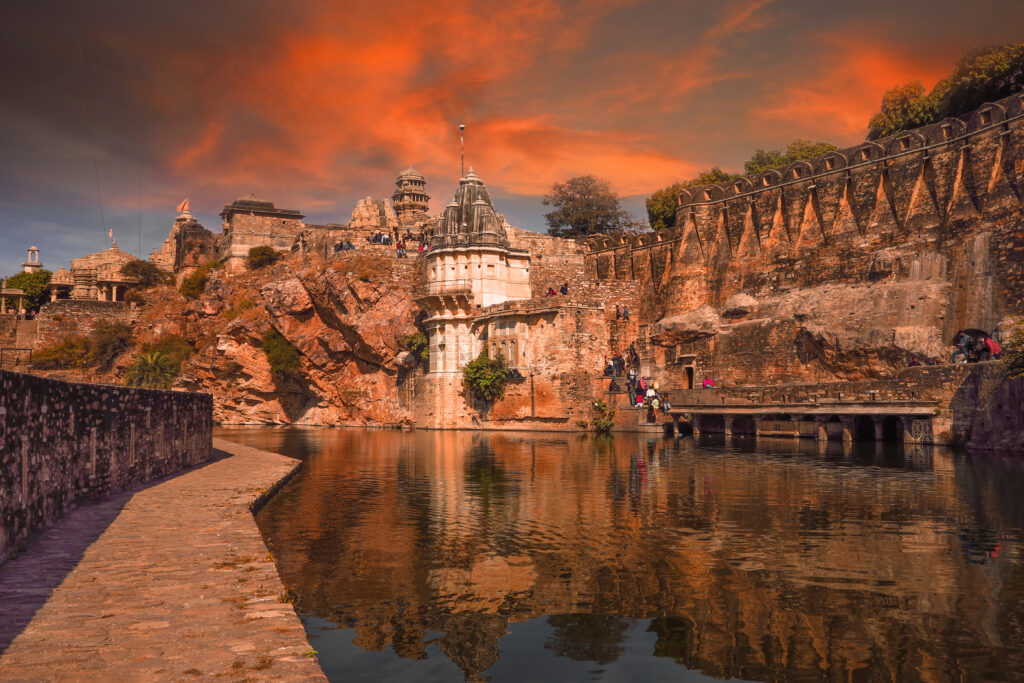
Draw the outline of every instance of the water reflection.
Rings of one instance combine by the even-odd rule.
[[[941,449],[786,441],[772,443],[670,440],[618,436],[609,440],[565,436],[436,432],[225,430],[222,436],[305,458],[305,468],[258,517],[329,676],[349,680],[632,680],[703,675],[748,679],[911,680],[1012,679],[1024,670],[1023,467],[1019,460],[960,456]]]

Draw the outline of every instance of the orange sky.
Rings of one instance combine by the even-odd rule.
[[[715,164],[736,171],[755,148],[780,147],[798,136],[848,145],[858,142],[885,89],[916,79],[931,87],[971,45],[1020,40],[1024,4],[1004,2],[858,2],[845,6],[808,0],[727,0],[718,3],[627,0],[528,0],[524,2],[271,2],[247,0],[156,6],[119,0],[71,3],[40,0],[9,7],[1,44],[3,98],[0,103],[0,254],[5,272],[22,260],[26,231],[35,234],[53,264],[102,246],[101,237],[110,226],[136,252],[140,222],[144,253],[167,234],[174,206],[187,195],[201,220],[216,231],[221,206],[251,192],[308,214],[312,222],[345,222],[359,196],[388,197],[396,172],[411,164],[426,175],[436,209],[448,199],[458,181],[458,123],[467,124],[467,160],[491,188],[498,209],[521,227],[544,230],[540,197],[553,182],[588,173],[604,177],[640,214],[643,195]]]

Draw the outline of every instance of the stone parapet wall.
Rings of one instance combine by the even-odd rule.
[[[51,525],[76,504],[152,480],[210,459],[212,435],[212,396],[206,394],[134,389],[114,386],[70,383],[0,370],[0,562],[13,555],[32,533]]]
[[[87,335],[102,324],[114,322],[129,324],[134,320],[138,313],[133,304],[121,302],[107,302],[84,300],[63,299],[43,304],[36,318],[37,329],[30,347],[34,349],[40,349],[53,345],[69,335]]]

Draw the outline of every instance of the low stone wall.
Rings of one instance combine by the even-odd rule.
[[[134,389],[114,386],[71,383],[0,370],[0,563],[15,553],[31,533],[51,525],[80,501],[101,497],[138,483],[149,481],[210,459],[212,444],[212,397],[206,394]]]

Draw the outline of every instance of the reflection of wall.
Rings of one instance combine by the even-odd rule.
[[[699,456],[686,441],[678,448],[619,437],[607,444],[554,437],[521,437],[452,432],[423,432],[401,436],[373,433],[326,435],[321,457],[309,462],[305,476],[324,488],[295,487],[281,503],[302,513],[262,520],[275,543],[286,583],[302,597],[299,607],[339,622],[354,619],[359,643],[377,650],[392,645],[402,656],[419,657],[428,629],[456,635],[487,616],[500,621],[477,632],[478,653],[449,652],[464,667],[487,664],[508,620],[581,612],[655,619],[659,650],[711,675],[757,678],[819,677],[825,667],[842,680],[872,668],[890,678],[927,678],[935,671],[970,671],[977,663],[958,653],[998,647],[1004,673],[1024,667],[1022,635],[1001,625],[996,610],[1022,603],[1024,586],[1003,583],[1021,569],[1018,556],[987,564],[970,563],[958,535],[973,513],[965,501],[973,496],[950,458],[938,450],[907,453],[913,469],[860,468],[836,449],[819,454],[817,443],[782,442],[783,457],[717,453],[713,458]],[[332,553],[310,557],[285,551],[285,538],[330,537]],[[644,474],[633,465],[636,454],[645,458]],[[883,452],[867,461],[885,463]]]

